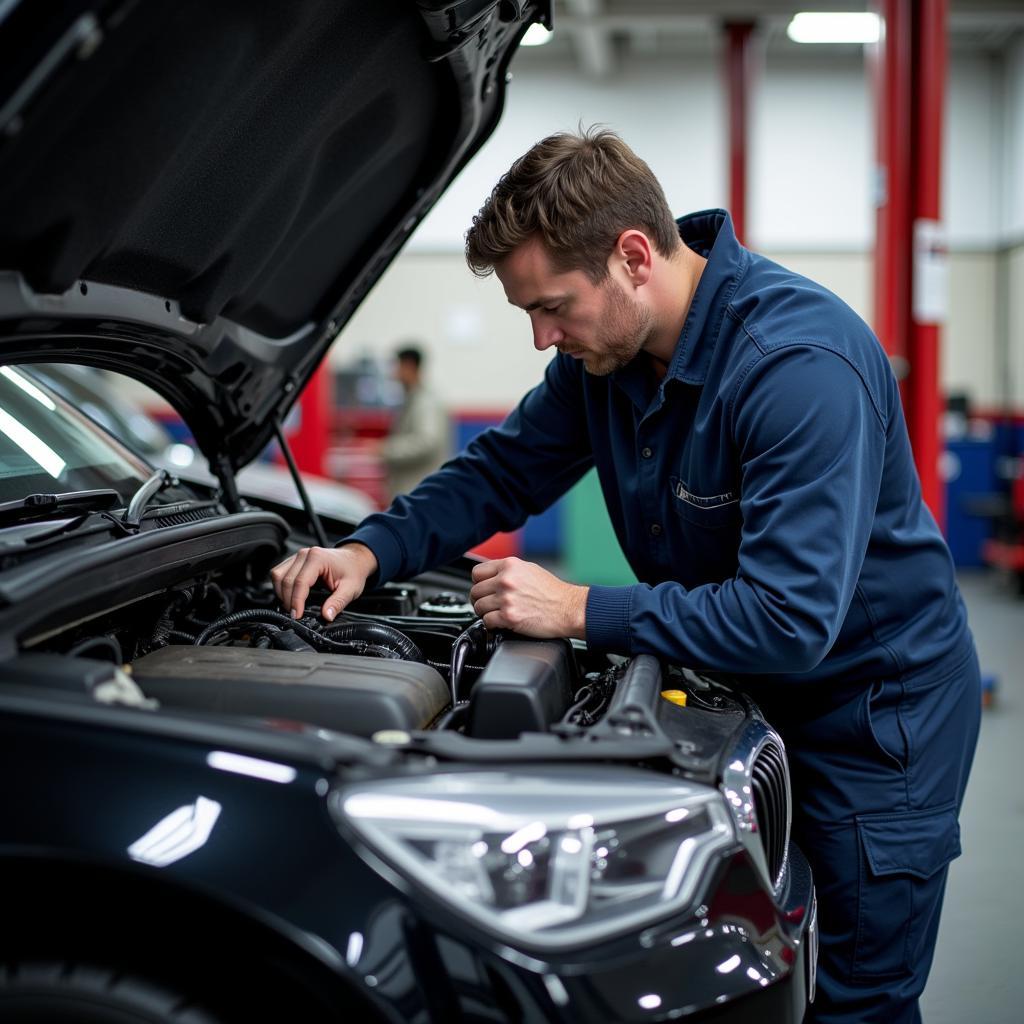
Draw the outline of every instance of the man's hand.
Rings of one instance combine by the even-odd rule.
[[[376,556],[364,544],[352,543],[339,548],[314,547],[301,549],[294,555],[280,563],[271,570],[271,578],[278,597],[284,607],[297,619],[302,616],[310,589],[320,578],[333,592],[321,608],[321,615],[330,622],[353,600],[361,594],[367,580],[378,567]]]
[[[472,572],[473,586],[469,594],[475,610],[489,629],[506,628],[525,635],[542,638],[565,637],[585,638],[585,616],[588,587],[568,584],[537,565],[514,557],[484,562],[475,566]]]

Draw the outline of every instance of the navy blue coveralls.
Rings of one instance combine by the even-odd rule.
[[[369,545],[379,561],[378,581],[411,575],[454,557],[497,530],[511,530],[547,507],[595,465],[615,531],[639,583],[590,589],[585,620],[589,647],[631,654],[650,653],[693,668],[733,675],[752,694],[785,740],[794,778],[794,834],[815,870],[821,934],[818,999],[809,1017],[822,1021],[913,1021],[932,957],[948,863],[960,853],[958,815],[980,723],[979,672],[948,550],[921,497],[894,375],[879,342],[859,316],[828,290],[740,246],[726,212],[714,209],[678,220],[682,240],[707,260],[666,376],[659,382],[643,355],[605,378],[586,374],[582,362],[560,354],[503,425],[479,436],[463,453],[346,539]]]

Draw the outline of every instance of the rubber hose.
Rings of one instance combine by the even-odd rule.
[[[113,664],[122,664],[124,660],[121,645],[116,638],[105,635],[98,635],[79,642],[67,651],[68,656],[78,656],[91,649],[98,646],[104,647],[107,651],[113,655],[112,660]]]
[[[269,610],[254,609],[238,611],[222,617],[209,624],[195,639],[195,646],[203,646],[211,635],[221,630],[243,622],[262,622],[296,628],[297,622],[289,616]]]
[[[426,658],[416,644],[406,635],[393,627],[384,624],[371,622],[350,622],[324,628],[322,635],[330,639],[337,638],[338,642],[355,641],[363,641],[373,645],[382,646],[394,649],[402,659],[426,664]]]

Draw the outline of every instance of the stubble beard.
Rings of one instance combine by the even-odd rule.
[[[614,280],[609,280],[606,285],[607,299],[603,313],[601,326],[596,337],[598,351],[587,353],[584,357],[585,371],[596,376],[605,376],[622,368],[634,359],[649,339],[653,331],[653,317],[647,306],[630,302],[622,286]]]

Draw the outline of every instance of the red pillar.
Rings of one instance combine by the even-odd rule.
[[[747,150],[750,94],[752,74],[752,42],[753,24],[748,22],[726,23],[725,71],[729,127],[729,208],[737,237],[743,244],[746,240]]]
[[[875,329],[898,372],[909,434],[925,501],[941,525],[944,520],[944,491],[939,474],[942,400],[939,376],[939,327],[942,285],[934,279],[944,269],[944,248],[940,240],[941,141],[946,65],[946,30],[947,0],[876,0],[876,9],[883,20],[883,31],[874,59],[877,123],[877,231],[874,273],[875,295]]]
[[[945,489],[939,474],[943,404],[940,377],[940,323],[945,317],[945,303],[947,256],[941,210],[942,137],[947,59],[946,36],[948,0],[916,0],[914,44],[914,156],[912,198],[914,261],[909,358],[912,371],[908,379],[909,431],[921,480],[924,499],[941,527],[945,525]]]
[[[910,270],[911,258],[909,205],[911,153],[911,26],[912,0],[877,0],[877,11],[883,23],[882,34],[873,57],[876,115],[876,245],[874,265],[875,330],[902,378],[909,347],[908,332],[911,278]]]
[[[288,434],[288,440],[298,467],[302,472],[320,475],[324,475],[324,457],[330,438],[332,407],[331,377],[325,359],[310,378],[299,399],[300,420],[296,429]]]

